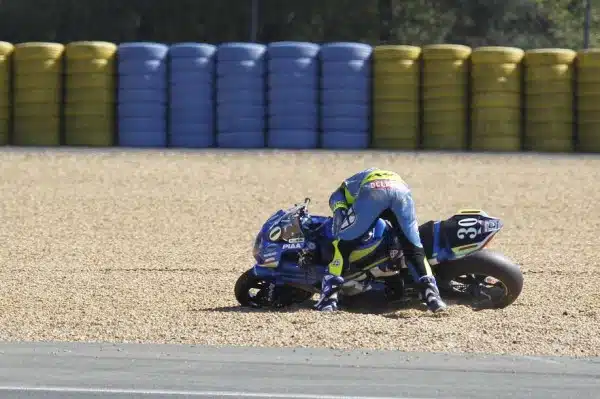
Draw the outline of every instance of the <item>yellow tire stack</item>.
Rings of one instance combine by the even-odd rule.
[[[400,45],[381,45],[374,48],[373,114],[373,130],[372,147],[377,148],[404,149],[410,150],[418,148],[419,142],[419,92],[420,70],[419,59],[421,51],[420,47]]]
[[[577,58],[577,66],[578,72],[576,88],[577,100],[578,136],[578,141],[577,150],[584,152],[600,152],[600,49],[588,49],[579,51]]]
[[[10,43],[6,42],[0,42],[0,145],[5,145],[9,144],[10,132],[11,100],[11,69],[12,55],[15,47]]]
[[[524,146],[526,150],[546,152],[568,152],[573,150],[573,123],[574,119],[573,96],[574,61],[576,57],[576,52],[568,49],[536,49],[527,51],[524,58],[525,64],[525,116],[526,120],[525,129],[525,141]]]
[[[62,89],[62,75],[64,46],[59,43],[34,42],[15,44],[14,57],[14,82],[13,103],[14,109],[13,144],[20,146],[60,146]]]
[[[74,146],[112,146],[114,142],[115,71],[114,70],[117,47],[114,43],[81,41],[69,43],[66,47],[65,131],[65,140],[67,145]]]
[[[471,72],[471,149],[478,151],[519,151],[521,147],[521,134],[522,112],[521,102],[522,62],[524,51],[518,48],[510,47],[481,47],[474,50],[471,56],[472,67]]]
[[[463,45],[440,44],[423,47],[423,149],[440,150],[459,150],[467,148],[467,137],[468,125],[467,120],[468,104],[469,58],[472,52],[471,48]]]

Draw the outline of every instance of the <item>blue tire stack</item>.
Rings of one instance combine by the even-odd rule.
[[[167,147],[167,127],[166,123],[167,111],[167,74],[168,46],[160,43],[142,42],[132,42],[119,45],[118,50],[118,91],[117,95],[118,109],[118,127],[119,135],[118,142],[120,146],[135,147]]]
[[[372,46],[358,43],[337,42],[326,44],[321,47],[322,72],[321,77],[321,105],[322,147],[330,149],[363,149],[368,148],[370,141],[370,108],[371,86],[371,62]]]
[[[169,146],[185,148],[206,148],[215,146],[214,124],[214,87],[216,46],[202,43],[178,43],[170,46],[170,79]]]
[[[216,82],[217,90],[217,146],[228,148],[261,148],[265,146],[265,115],[266,111],[265,86],[266,64],[266,46],[261,44],[232,42],[220,45],[217,49],[217,78]]]
[[[311,149],[319,146],[319,61],[318,56],[320,46],[314,43],[298,42],[275,42],[268,45],[268,147],[275,148],[298,149]]]

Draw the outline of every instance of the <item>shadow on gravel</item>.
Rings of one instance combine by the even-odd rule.
[[[310,300],[302,303],[293,305],[283,308],[254,308],[238,306],[210,307],[212,308],[198,308],[188,309],[191,311],[196,311],[200,312],[205,311],[211,312],[228,313],[269,313],[273,312],[282,313],[293,313],[299,311],[312,309],[315,302]]]
[[[377,314],[386,317],[392,317],[396,318],[401,317],[396,314],[388,314],[394,312],[415,310],[427,313],[428,310],[425,304],[418,299],[413,298],[388,302],[381,294],[368,292],[360,296],[347,298],[341,303],[343,310],[350,313],[367,314]],[[481,309],[474,306],[470,300],[455,298],[443,298],[450,308],[453,306],[466,306],[475,311]]]
[[[356,297],[347,297],[340,301],[340,310],[350,313],[359,314],[372,314],[390,318],[401,318],[407,317],[393,312],[415,310],[427,313],[427,308],[425,304],[416,299],[387,302],[384,297],[376,293],[368,292]],[[267,308],[251,308],[239,306],[212,307],[210,308],[193,308],[188,310],[200,312],[204,311],[224,313],[267,313],[276,312],[293,313],[299,311],[312,310],[317,300],[311,299],[302,303],[279,309]],[[460,305],[469,307],[474,311],[486,309],[475,307],[470,301],[453,298],[446,298],[445,300],[449,307]]]

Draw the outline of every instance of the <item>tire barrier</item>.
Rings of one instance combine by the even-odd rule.
[[[320,93],[321,109],[322,147],[329,149],[361,149],[368,148],[370,144],[371,63],[372,47],[368,45],[359,43],[338,42],[321,45],[321,89]]]
[[[214,130],[215,126],[214,87],[216,51],[217,47],[211,44],[197,43],[178,43],[170,46],[169,99],[169,146],[187,148],[206,148],[215,146],[215,139]]]
[[[268,56],[267,93],[268,100],[267,105],[268,121],[267,146],[271,148],[300,149],[309,149],[316,148],[319,144],[319,46],[313,43],[297,42],[277,42],[268,44],[267,51]]]
[[[160,43],[146,43],[130,42],[119,45],[118,50],[118,113],[119,145],[127,147],[166,147],[167,143],[167,76],[168,46]]]
[[[589,152],[600,153],[600,49],[589,49],[578,51],[578,71],[576,91],[577,92],[576,105],[577,127],[577,137],[576,150],[582,152]]]
[[[30,42],[15,45],[14,54],[14,68],[13,115],[14,113],[12,143],[19,146],[57,146],[61,144],[61,125],[62,105],[64,45],[59,43],[41,42]]]
[[[525,66],[525,110],[526,122],[524,144],[524,150],[550,152],[569,152],[573,150],[574,78],[574,62],[577,54],[574,50],[562,49],[537,49],[527,51],[524,58]]]
[[[35,146],[93,146],[224,148],[352,149],[457,150],[471,149],[477,151],[600,152],[600,50],[538,49],[525,51],[514,47],[489,46],[472,49],[462,45],[442,44],[422,46],[398,45],[373,46],[352,42],[316,43],[293,41],[266,44],[230,42],[217,45],[189,42],[168,44],[149,42],[111,43],[99,41],[83,41],[67,43],[33,42],[14,44],[0,41],[0,145]]]
[[[373,114],[372,147],[383,149],[398,149],[413,150],[419,148],[420,112],[420,98],[419,94],[420,74],[420,60],[421,48],[415,46],[391,45],[382,45],[374,48],[373,55],[373,98],[372,102]]]
[[[12,57],[14,50],[14,45],[7,42],[0,42],[0,146],[8,145],[10,141],[10,124],[12,111],[11,104],[11,97]]]
[[[265,147],[266,107],[265,83],[266,67],[266,46],[260,44],[235,42],[222,44],[217,49],[217,146],[227,148],[261,148]]]
[[[519,151],[521,147],[521,130],[522,120],[521,103],[522,61],[524,54],[523,49],[508,47],[482,47],[474,50],[471,57],[471,149],[477,151]]]
[[[115,57],[117,49],[116,44],[105,42],[91,42],[82,41],[67,44],[65,48],[65,92],[63,110],[64,108],[65,144],[72,146],[100,146],[105,147],[114,146],[115,107]]]
[[[462,150],[467,148],[468,82],[469,78],[468,67],[469,60],[472,50],[468,46],[458,45],[440,44],[424,46],[422,51],[423,63],[423,84],[422,89],[423,109],[423,123],[422,132],[424,149],[433,150]]]

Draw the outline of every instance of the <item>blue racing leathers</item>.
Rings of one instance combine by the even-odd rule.
[[[329,204],[333,214],[334,256],[328,267],[329,275],[341,277],[343,271],[346,265],[349,248],[347,243],[351,242],[359,238],[370,229],[375,221],[387,210],[391,210],[396,219],[399,229],[400,241],[407,264],[415,280],[421,283],[424,290],[422,294],[431,310],[442,310],[446,306],[441,300],[430,266],[425,256],[419,233],[415,207],[409,187],[397,173],[376,168],[370,168],[357,173],[343,181],[341,185],[330,195]],[[323,295],[317,306],[336,307],[331,305],[331,295]],[[329,277],[323,281],[322,293],[331,292],[331,287],[327,286],[327,281],[335,281],[337,286],[341,286],[339,279],[333,280]]]

